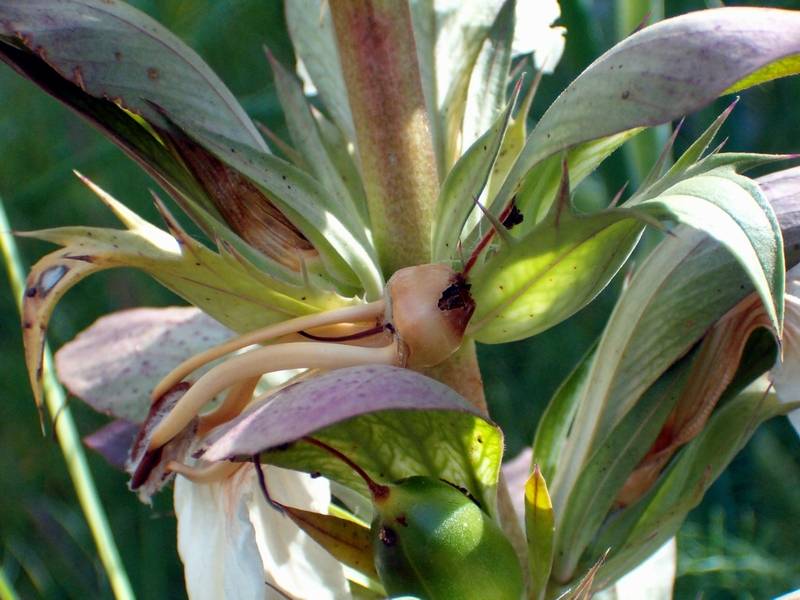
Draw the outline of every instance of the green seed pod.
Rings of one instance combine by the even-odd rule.
[[[430,600],[487,600],[519,600],[523,593],[522,573],[517,557],[510,543],[496,523],[472,500],[456,488],[444,482],[427,477],[415,476],[385,487],[386,493],[373,498],[377,514],[372,526],[373,547],[376,567],[387,593],[392,596],[413,596]]]

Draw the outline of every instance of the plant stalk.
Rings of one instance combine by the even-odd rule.
[[[0,565],[0,600],[18,600],[19,598],[11,583],[7,577],[3,568]]]
[[[408,2],[393,0],[329,0],[337,40],[337,44],[355,127],[362,174],[366,192],[373,234],[384,273],[388,276],[400,268],[430,262],[433,212],[439,189],[439,181],[434,150],[420,76]]]
[[[43,385],[45,401],[52,420],[56,438],[59,444],[78,499],[94,539],[101,562],[107,574],[114,596],[118,600],[133,600],[135,596],[114,540],[103,505],[100,499],[82,446],[81,439],[67,403],[64,391],[56,379],[53,370],[53,360],[49,347],[45,346],[43,365]],[[25,278],[21,262],[2,201],[0,199],[0,246],[7,269],[8,276],[17,307],[21,312]]]

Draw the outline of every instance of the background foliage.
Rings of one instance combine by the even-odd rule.
[[[111,597],[53,437],[42,438],[23,365],[19,323],[7,286],[0,287],[0,379],[6,388],[0,408],[0,564],[22,598]],[[677,597],[762,598],[800,587],[800,559],[796,526],[800,519],[800,443],[784,419],[764,425],[680,531]],[[147,191],[155,185],[116,149],[68,111],[4,67],[0,71],[0,190],[15,230],[72,224],[114,225],[112,218],[70,172],[72,168],[83,172],[148,219],[158,221]],[[254,117],[280,133],[284,128],[262,48],[265,43],[284,64],[292,64],[292,52],[283,24],[281,3],[250,0],[137,0],[132,2],[180,35],[210,63]],[[510,458],[532,439],[536,421],[555,387],[601,330],[618,290],[618,283],[567,323],[533,339],[499,347],[481,347],[481,362],[495,419],[505,428]],[[169,494],[161,494],[152,509],[142,505],[125,487],[125,477],[92,455],[92,466],[129,574],[140,598],[185,598],[175,546]],[[730,151],[798,152],[800,131],[800,79],[769,83],[745,94],[724,130]],[[62,301],[50,330],[50,341],[55,349],[104,313],[126,307],[176,304],[176,298],[137,272],[121,270],[101,274],[80,285]],[[581,69],[615,41],[612,1],[562,0],[563,22],[569,31],[566,53],[554,76],[545,78],[534,111],[537,116]],[[597,205],[607,202],[625,181],[636,177],[620,152],[579,189],[580,202]],[[726,101],[689,120],[678,138],[678,148],[695,138]],[[88,434],[104,421],[77,401],[72,406],[81,431]],[[667,0],[668,15],[706,7],[700,0]],[[49,248],[32,240],[19,240],[26,261],[32,262]],[[798,0],[768,3],[798,9]]]

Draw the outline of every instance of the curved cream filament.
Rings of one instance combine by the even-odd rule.
[[[380,348],[369,348],[322,342],[295,342],[259,348],[232,358],[213,368],[198,379],[181,398],[172,410],[154,429],[149,444],[150,451],[161,447],[187,426],[203,407],[220,392],[244,380],[251,379],[266,373],[288,369],[305,368],[334,369],[369,364],[399,364],[401,359],[396,342]]]
[[[346,307],[325,312],[299,317],[262,328],[239,336],[191,357],[179,365],[163,378],[155,388],[151,396],[154,400],[160,397],[175,385],[198,368],[225,355],[248,346],[261,343],[301,331],[338,323],[367,321],[383,314],[386,302],[382,299],[367,304]]]

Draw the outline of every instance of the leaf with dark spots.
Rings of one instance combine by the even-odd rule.
[[[579,144],[637,128],[653,126],[674,120],[700,109],[721,95],[758,84],[773,78],[797,73],[800,68],[800,14],[796,11],[743,7],[733,7],[691,13],[665,20],[641,30],[619,43],[596,60],[560,94],[538,122],[498,195],[496,205],[500,211],[518,190],[529,171],[548,157]]]
[[[68,227],[18,234],[52,242],[65,247],[44,257],[31,269],[23,302],[23,337],[26,361],[37,405],[41,406],[41,359],[47,324],[58,300],[74,285],[89,275],[105,269],[120,267],[134,267],[145,271],[169,288],[232,329],[244,332],[293,316],[333,308],[348,303],[341,295],[309,287],[286,286],[259,271],[242,257],[231,253],[217,254],[185,234],[167,213],[175,238],[145,221],[95,186],[89,184],[102,200],[129,229],[123,230],[76,227]],[[71,259],[79,253],[91,253],[92,262]]]
[[[139,429],[139,425],[118,418],[83,438],[83,442],[87,447],[101,455],[111,465],[123,472],[131,448]]]
[[[145,99],[155,101],[173,113],[183,115],[192,128],[206,130],[263,151],[267,148],[252,122],[229,90],[197,54],[177,37],[144,13],[124,3],[108,3],[101,0],[28,0],[24,2],[1,0],[0,5],[0,34],[36,54],[64,78],[72,81],[88,94],[96,98],[111,99],[155,125],[163,122],[159,114],[150,107]]]
[[[318,472],[366,495],[365,484],[352,470],[324,449],[300,440],[310,435],[344,454],[377,480],[393,481],[414,475],[425,475],[442,479],[469,490],[483,506],[492,511],[502,449],[502,435],[499,429],[447,386],[410,370],[387,366],[373,365],[336,370],[285,388],[274,394],[268,403],[247,412],[210,435],[204,459],[212,461],[249,457],[260,453],[264,462],[308,472]]]
[[[163,127],[157,132],[145,122],[108,99],[93,97],[59,74],[36,54],[12,44],[0,35],[0,59],[85,118],[118,145],[166,190],[176,202],[210,238],[219,239],[231,245],[258,268],[287,282],[299,285],[303,282],[302,275],[284,267],[249,246],[227,226],[209,195],[216,187],[206,192],[201,182],[187,168],[173,148],[166,147]]]
[[[44,257],[32,268],[28,276],[22,310],[23,336],[26,364],[37,407],[41,409],[43,401],[42,363],[48,323],[54,307],[66,291],[76,283],[91,274],[100,271],[103,267],[90,263],[65,260],[61,252],[55,252]]]
[[[370,297],[379,297],[383,291],[383,278],[377,263],[376,251],[359,214],[342,205],[312,177],[280,158],[211,134],[192,135],[176,115],[165,113],[170,123],[169,135],[177,139],[183,139],[200,146],[230,168],[241,175],[242,181],[247,181],[276,207],[313,246],[319,254],[327,276],[346,288],[360,285]]]
[[[181,190],[183,194],[190,196],[207,210],[213,210],[213,206],[185,168],[180,163],[148,129],[133,116],[109,99],[93,97],[59,74],[38,55],[32,52],[7,43],[7,39],[0,37],[0,59],[26,78],[85,118],[118,145],[160,183],[170,190]]]
[[[103,317],[59,350],[56,356],[56,367],[59,378],[71,393],[85,401],[99,412],[137,423],[143,422],[149,408],[151,392],[157,383],[176,366],[193,355],[220,343],[233,336],[233,332],[195,307],[172,308],[144,308],[122,311]],[[192,375],[192,381],[201,375],[201,371]]]
[[[318,259],[318,255],[311,243],[275,206],[263,192],[249,180],[179,131],[172,127],[167,137],[189,169],[207,192],[216,209],[233,231],[253,247],[280,264],[296,272],[301,271],[301,262],[309,263]]]

